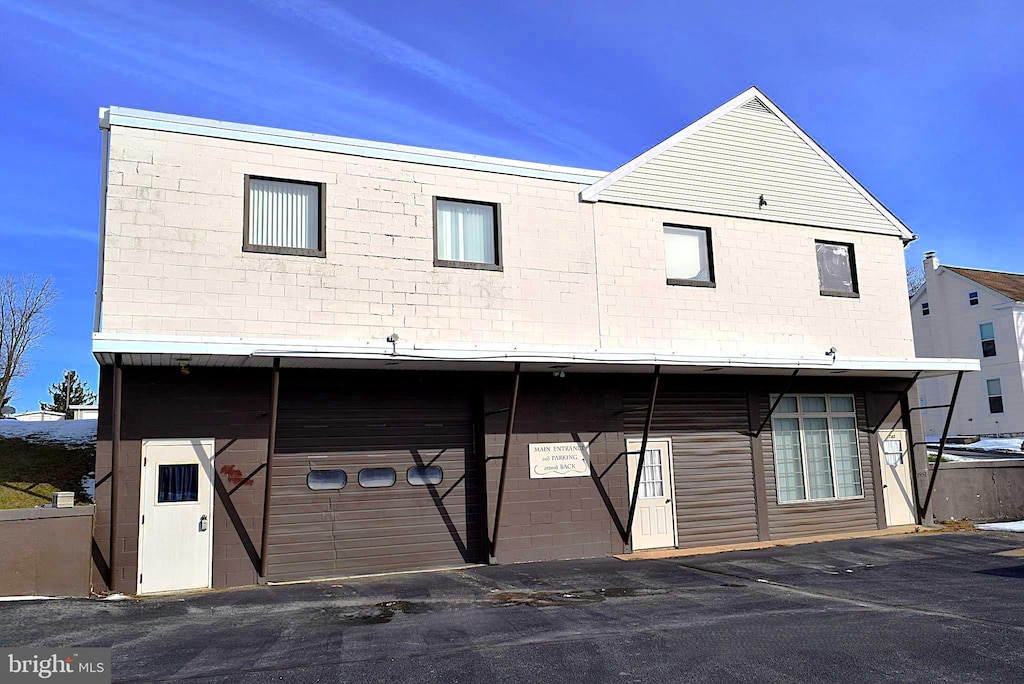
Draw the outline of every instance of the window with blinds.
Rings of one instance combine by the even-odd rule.
[[[247,176],[245,191],[245,220],[243,250],[248,251],[311,256],[325,256],[323,204],[323,184]]]
[[[777,500],[781,503],[863,497],[857,421],[854,397],[847,395],[788,395],[781,398],[772,419],[772,434],[775,457],[775,470],[777,486]]]
[[[472,202],[435,198],[435,265],[496,270],[500,270],[500,234],[497,204]]]

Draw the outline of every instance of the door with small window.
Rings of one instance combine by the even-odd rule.
[[[908,446],[908,435],[906,430],[892,430],[880,433],[880,442],[882,454],[882,480],[887,526],[911,525],[916,522],[914,504]]]
[[[179,439],[175,440],[144,440],[142,450],[142,484],[141,489],[138,594],[177,591],[210,587],[212,575],[212,535],[213,501],[212,492],[214,449],[214,439]]]
[[[669,547],[676,546],[675,500],[670,440],[649,440],[639,480],[636,475],[640,464],[639,454],[642,445],[640,440],[629,440],[627,444],[629,489],[632,498],[635,484],[638,488],[632,530],[632,550]]]

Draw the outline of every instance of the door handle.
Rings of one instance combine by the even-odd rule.
[[[204,514],[201,517],[199,521],[199,532],[205,532],[208,527],[208,516]]]

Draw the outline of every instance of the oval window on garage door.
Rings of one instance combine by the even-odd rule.
[[[385,488],[394,485],[396,481],[396,474],[393,468],[367,468],[359,471],[358,478],[358,482],[361,487],[368,488]]]
[[[308,473],[307,478],[307,485],[310,490],[327,490],[340,489],[344,488],[347,483],[347,473],[343,470],[313,470]]]
[[[409,468],[407,472],[407,482],[411,485],[436,485],[441,483],[443,478],[443,472],[441,468],[437,466],[422,466]]]

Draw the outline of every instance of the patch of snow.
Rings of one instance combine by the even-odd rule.
[[[1015,521],[1011,522],[989,523],[975,525],[977,529],[991,531],[1000,531],[1024,533],[1024,521]]]
[[[97,419],[84,419],[80,420],[34,421],[0,420],[0,437],[14,437],[37,443],[61,443],[78,446],[94,445],[96,441],[97,427]]]
[[[130,600],[130,597],[123,594],[118,593],[114,593],[103,597],[97,600],[108,601],[115,601]]]
[[[58,597],[29,595],[27,596],[4,596],[0,597],[0,602],[28,601],[39,600],[56,600]]]
[[[1021,446],[1024,439],[1018,437],[1016,438],[984,438],[974,443],[965,446],[971,449],[976,449],[988,451],[1006,451],[1021,452]]]

